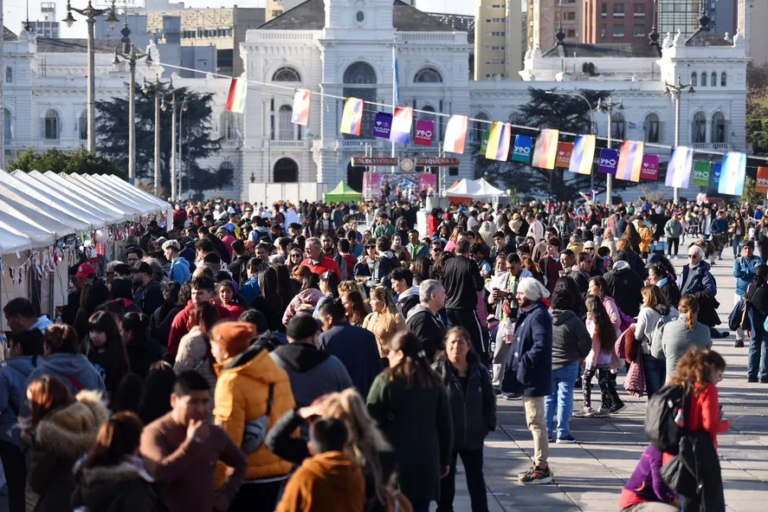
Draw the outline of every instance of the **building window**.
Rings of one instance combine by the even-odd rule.
[[[482,135],[484,131],[488,131],[490,129],[490,125],[488,123],[478,122],[481,121],[488,121],[489,119],[488,115],[480,111],[475,117],[478,121],[472,122],[472,128],[469,139],[479,144],[482,139]],[[487,78],[491,78],[491,75],[488,75]]]
[[[365,20],[365,13],[362,11],[357,11],[356,16],[356,21],[359,23],[363,23]]]
[[[721,75],[721,86],[725,87],[727,84],[727,76],[726,72],[722,72]]]
[[[601,13],[602,17],[607,17],[608,15],[608,7],[607,3],[602,3],[601,8]]]
[[[611,133],[612,138],[618,140],[622,140],[626,139],[626,121],[622,113],[616,113],[612,115],[612,135]]]
[[[622,3],[617,3],[613,4],[613,17],[618,18],[623,18],[625,14],[625,5]]]
[[[6,68],[6,75],[5,79],[6,83],[13,83],[13,70],[10,66]]]
[[[716,72],[712,72],[711,75],[710,85],[713,87],[717,86],[717,74]]]
[[[706,87],[707,85],[707,74],[706,72],[702,72],[701,75],[701,85],[702,87]]]
[[[287,158],[280,158],[275,164],[273,170],[273,183],[294,183],[298,182],[298,165],[293,159]]]
[[[491,35],[493,37],[505,37],[505,32],[491,32],[490,36]]]
[[[427,67],[423,68],[415,75],[414,80],[415,83],[440,83],[443,81],[440,73],[435,68]]]
[[[4,107],[4,140],[6,145],[10,145],[13,140],[13,131],[12,114],[8,108]]]
[[[652,143],[660,143],[660,129],[659,119],[656,114],[652,113],[647,116],[646,117],[644,125],[645,137],[645,142]]]
[[[569,38],[575,38],[576,36],[576,30],[574,29],[567,29],[566,32],[566,36]]]
[[[220,134],[222,139],[229,141],[235,140],[239,138],[237,126],[237,121],[236,114],[229,111],[225,111],[221,114],[220,121]]]
[[[707,123],[705,114],[700,111],[694,115],[692,129],[692,143],[706,143],[706,123]]]
[[[291,121],[292,115],[292,107],[288,105],[284,105],[280,107],[278,115],[278,124],[279,128],[278,135],[278,140],[288,141],[291,140],[295,140],[294,130],[294,126]]]
[[[614,25],[613,26],[613,37],[618,38],[622,38],[625,36],[624,25],[622,24],[620,25],[616,24]]]
[[[692,72],[691,75],[691,85],[695,87],[699,86],[698,85],[697,80],[697,74],[696,72]]]
[[[712,124],[711,143],[725,143],[727,138],[726,123],[724,116],[721,112],[716,112],[712,118]]]
[[[635,38],[644,38],[645,36],[645,28],[643,24],[635,24],[633,27],[633,33]]]
[[[78,119],[78,123],[77,123],[79,139],[82,140],[87,140],[87,115],[84,110],[80,115]]]
[[[639,3],[635,3],[634,6],[634,17],[638,18],[645,17],[645,4]]]
[[[43,131],[43,137],[47,140],[59,140],[60,130],[60,120],[58,112],[50,108],[46,113],[44,120]]]
[[[272,78],[272,81],[277,82],[301,82],[300,74],[294,69],[290,67],[282,67],[275,72]]]

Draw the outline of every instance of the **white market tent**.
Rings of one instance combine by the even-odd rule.
[[[171,204],[130,184],[113,175],[93,175],[88,177],[100,181],[110,186],[117,187],[129,194],[133,196],[141,198],[151,204],[156,205],[161,213],[172,219],[174,210]]]
[[[490,199],[504,196],[505,192],[495,187],[482,178],[477,180],[469,180],[465,178],[456,183],[446,190],[446,196],[450,197],[476,199]]]
[[[100,184],[96,184],[77,175],[67,175],[63,173],[57,175],[75,185],[87,190],[100,197],[105,201],[119,207],[123,211],[136,217],[149,213],[146,208],[139,205],[131,199],[124,196],[118,191],[104,187]]]
[[[77,184],[73,183],[50,171],[43,173],[42,178],[47,178],[52,186],[66,189],[72,194],[81,196],[85,200],[92,201],[94,205],[110,217],[110,224],[119,223],[132,220],[133,213],[127,212],[119,205],[111,203],[110,201]]]
[[[77,232],[91,229],[91,224],[63,211],[51,207],[52,205],[9,186],[4,183],[0,183],[0,197],[9,204],[31,217],[33,212],[45,217],[49,226],[54,228],[55,231],[61,236],[72,234]],[[56,222],[58,226],[49,223],[52,221]]]

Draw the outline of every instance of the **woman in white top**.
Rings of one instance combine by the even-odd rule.
[[[646,285],[641,290],[643,304],[638,315],[635,327],[635,336],[641,347],[643,360],[643,367],[646,384],[646,392],[649,399],[665,384],[665,359],[654,357],[651,352],[651,343],[660,318],[664,318],[665,324],[678,318],[678,311],[673,307],[668,305],[665,296],[657,285]]]

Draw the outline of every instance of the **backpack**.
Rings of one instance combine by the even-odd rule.
[[[664,356],[662,341],[664,330],[666,323],[665,315],[661,315],[653,329],[650,338],[649,343],[651,350],[651,354],[658,359],[665,359],[665,354]]]
[[[690,405],[690,389],[683,384],[665,386],[661,389],[648,400],[644,430],[647,439],[653,446],[662,452],[676,455],[679,450],[679,442],[686,430],[685,420],[687,411]]]
[[[627,315],[617,307],[619,315],[620,323],[620,331],[623,332],[627,330],[629,326],[635,323],[634,319]]]

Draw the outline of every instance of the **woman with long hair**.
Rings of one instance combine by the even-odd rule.
[[[622,410],[626,407],[618,395],[615,382],[611,374],[618,366],[619,362],[614,350],[614,345],[618,336],[613,324],[599,297],[592,295],[586,298],[587,319],[586,323],[587,329],[592,339],[592,347],[585,361],[585,368],[582,378],[584,405],[580,417],[605,417]],[[591,405],[592,378],[597,374],[602,397],[600,409],[594,410]]]
[[[245,300],[238,293],[232,281],[227,279],[218,282],[216,288],[216,294],[219,299],[220,305],[229,312],[231,317],[237,318],[247,309],[244,304]]]
[[[282,319],[284,326],[287,326],[290,321],[302,308],[312,312],[320,299],[324,296],[319,287],[319,276],[309,271],[308,267],[301,267],[300,271],[302,284],[301,290],[289,304],[284,313]]]
[[[86,352],[88,359],[101,374],[109,397],[113,395],[124,376],[131,372],[130,364],[121,334],[113,316],[107,312],[99,311],[90,316],[88,332],[90,343]]]
[[[259,273],[259,281],[261,294],[255,297],[251,304],[251,308],[260,311],[267,319],[269,330],[274,331],[285,332],[285,328],[280,321],[286,309],[278,292],[278,282],[277,269],[270,267]]]
[[[635,226],[632,222],[628,222],[624,233],[621,238],[628,241],[633,251],[639,254],[641,253],[640,248],[641,240],[641,236]]]
[[[176,375],[191,370],[195,371],[205,378],[211,389],[215,389],[217,378],[214,369],[214,359],[211,353],[210,334],[219,317],[217,308],[211,303],[196,304],[190,315],[192,328],[181,339],[173,368]]]
[[[353,290],[341,295],[342,304],[345,310],[347,321],[352,325],[358,327],[362,327],[364,321],[370,312],[364,301],[363,297],[358,290]]]
[[[153,486],[153,480],[147,473],[138,454],[143,424],[137,416],[130,412],[117,412],[100,428],[95,444],[86,458],[77,464],[74,469],[76,486],[70,502],[75,509],[82,507],[88,510],[109,510],[113,512],[125,512],[163,510],[159,505],[159,498]]]
[[[652,353],[652,342],[655,333],[658,339],[657,327],[663,318],[663,325],[674,320],[678,317],[678,312],[675,308],[668,305],[664,296],[657,285],[647,285],[640,290],[643,301],[635,326],[634,332],[636,341],[640,343],[641,354],[632,354],[637,358],[642,357],[646,388],[646,393],[649,399],[663,386],[666,378],[665,364],[663,359],[656,358]]]
[[[387,349],[389,368],[376,377],[368,396],[368,410],[392,445],[399,470],[401,489],[411,502],[414,512],[427,512],[431,501],[438,500],[440,478],[449,475],[451,463],[451,413],[446,391],[439,376],[431,368],[418,339],[412,333],[400,332],[390,339]]]
[[[100,393],[91,391],[80,391],[74,399],[65,383],[55,377],[45,376],[31,382],[26,390],[30,416],[23,423],[23,436],[32,446],[28,477],[28,487],[35,495],[35,512],[55,512],[71,510],[70,499],[75,486],[72,468],[76,461],[91,449],[96,439],[99,428],[108,420],[109,412],[102,401]]]
[[[668,269],[661,263],[656,263],[649,269],[647,284],[656,285],[660,290],[665,299],[666,304],[672,307],[677,307],[681,298],[680,294],[680,290],[673,275],[669,274]]]
[[[615,301],[610,295],[607,283],[603,277],[599,276],[590,279],[588,286],[588,295],[595,296],[601,300],[606,311],[617,333],[616,338],[620,334],[621,318],[619,312],[620,311]]]
[[[432,266],[430,271],[431,279],[438,280],[442,281],[443,274],[443,270],[448,260],[456,256],[451,252],[445,251],[441,252]]]
[[[299,246],[294,244],[290,248],[289,256],[286,264],[291,274],[299,267],[304,258],[303,252]]]
[[[128,313],[123,316],[121,323],[122,338],[128,358],[132,372],[140,377],[142,380],[145,379],[151,365],[162,358],[163,354],[161,347],[157,342],[149,337],[149,333],[150,317],[142,313]]]
[[[712,342],[709,328],[698,321],[698,316],[700,307],[697,299],[689,294],[681,299],[678,310],[679,317],[665,326],[659,344],[651,345],[652,355],[657,358],[666,360],[666,376],[667,382],[674,376],[678,363],[692,346],[702,350],[711,348]]]
[[[319,310],[321,306],[327,302],[335,300],[339,298],[339,287],[341,282],[337,274],[333,271],[326,271],[320,275],[319,282],[320,291],[323,293],[323,297],[316,304],[313,314],[314,318],[319,319]]]
[[[450,472],[440,483],[439,510],[452,510],[455,492],[456,464],[460,455],[464,468],[473,511],[489,510],[483,473],[483,451],[484,441],[488,434],[496,429],[496,397],[488,371],[473,351],[469,333],[463,327],[454,327],[447,332],[445,339],[445,351],[438,354],[433,369],[440,375],[448,397],[453,423],[453,442]]]
[[[288,265],[278,265],[274,267],[277,274],[277,293],[281,300],[281,305],[282,311],[280,315],[281,318],[286,307],[293,299],[298,292],[300,287],[299,283],[291,278],[291,274]],[[294,253],[293,249],[290,253]]]
[[[389,290],[382,286],[372,289],[370,300],[370,305],[372,312],[364,319],[362,327],[373,333],[376,339],[380,354],[383,360],[387,358],[387,348],[392,337],[399,332],[406,330],[406,326],[405,321],[402,315],[398,310]]]
[[[737,259],[741,250],[741,246],[747,234],[746,225],[740,211],[737,209],[734,214],[733,220],[729,226],[728,233],[731,238],[731,242],[734,259]]]
[[[139,401],[138,414],[144,424],[148,424],[159,418],[167,413],[171,410],[170,399],[175,381],[176,375],[170,363],[163,361],[158,361],[151,366],[146,378],[145,383],[144,390]]]
[[[464,229],[460,226],[456,226],[453,230],[446,245],[444,249],[445,252],[449,252],[453,253],[455,249],[456,243],[458,236],[464,233]]]
[[[184,285],[185,294],[181,294],[182,286],[178,282],[170,281],[163,286],[163,304],[156,311],[152,313],[150,320],[150,337],[163,345],[167,345],[171,327],[173,320],[178,313],[186,304],[189,299],[186,295],[191,293],[191,282]]]

